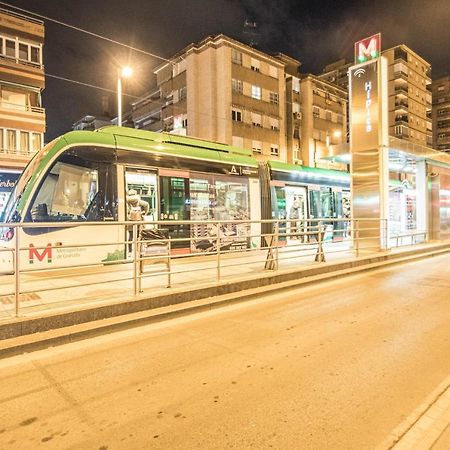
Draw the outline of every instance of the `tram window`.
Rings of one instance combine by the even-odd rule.
[[[115,190],[115,179],[111,164],[97,161],[90,161],[80,155],[86,156],[86,149],[77,149],[64,155],[51,167],[39,187],[27,214],[26,221],[31,222],[93,221],[117,220],[117,206]]]

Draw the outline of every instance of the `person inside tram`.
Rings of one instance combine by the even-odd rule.
[[[290,210],[289,217],[290,221],[291,219],[290,225],[292,234],[291,238],[293,239],[297,239],[298,235],[297,236],[298,228],[298,223],[297,221],[300,217],[300,203],[297,197],[298,196],[295,196]]]
[[[149,205],[147,201],[142,200],[136,190],[130,189],[126,197],[127,213],[127,221],[143,221],[144,217],[148,214],[149,210]],[[128,226],[128,240],[130,241],[128,245],[129,252],[133,251],[131,242],[133,239],[133,226]],[[140,232],[139,229],[138,236]]]

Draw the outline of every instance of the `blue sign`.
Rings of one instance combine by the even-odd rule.
[[[0,192],[11,192],[15,186],[16,182],[20,175],[19,173],[1,172],[0,173]]]

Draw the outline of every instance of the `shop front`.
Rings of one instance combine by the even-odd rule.
[[[5,207],[9,197],[11,193],[20,174],[20,172],[12,172],[8,171],[0,170],[0,218],[2,219]]]

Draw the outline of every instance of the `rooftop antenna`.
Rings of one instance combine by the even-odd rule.
[[[246,19],[243,26],[243,34],[247,36],[246,37],[248,40],[248,44],[252,47],[254,47],[258,45],[260,35],[257,28],[257,23],[254,21],[247,19]]]

